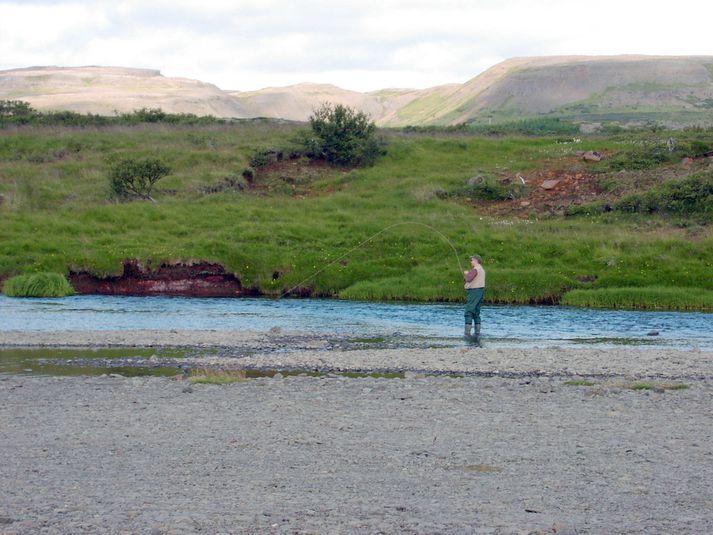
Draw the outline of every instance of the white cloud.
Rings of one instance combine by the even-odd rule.
[[[0,61],[13,63],[17,65],[32,59],[41,59],[48,56],[61,57],[66,43],[70,48],[77,35],[90,34],[106,26],[106,18],[100,14],[92,13],[87,7],[76,3],[58,5],[18,4],[0,3]]]
[[[443,83],[466,81],[494,63],[515,56],[570,54],[684,54],[713,55],[713,41],[708,37],[713,3],[701,0],[680,0],[674,4],[652,0],[602,0],[588,5],[562,0],[499,0],[348,0],[341,2],[322,0],[156,0],[38,1],[0,0],[0,69],[37,65],[109,65],[157,68],[167,75],[195,78],[226,88],[245,90],[309,81],[328,82],[350,89],[369,90],[384,87],[426,87]]]

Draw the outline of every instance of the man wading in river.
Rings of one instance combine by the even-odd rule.
[[[465,288],[467,292],[467,301],[465,309],[465,328],[464,335],[466,339],[473,341],[476,345],[480,346],[480,335],[481,325],[480,312],[485,290],[485,271],[480,263],[481,259],[479,255],[475,255],[471,256],[471,271],[464,271]],[[475,323],[475,329],[474,336],[471,338],[471,323]]]

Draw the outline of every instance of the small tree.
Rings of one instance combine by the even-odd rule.
[[[158,160],[149,158],[141,160],[127,159],[123,159],[111,167],[109,174],[110,184],[113,193],[119,197],[124,197],[135,196],[155,202],[151,195],[155,183],[162,178],[170,173],[170,168]]]
[[[30,122],[36,114],[35,110],[27,102],[14,100],[0,100],[0,124],[10,123],[21,124],[25,124]]]
[[[338,165],[373,165],[378,157],[385,153],[382,141],[376,138],[376,126],[365,113],[356,111],[350,107],[339,104],[335,105],[324,103],[310,118],[310,126],[315,137],[309,138],[304,142],[309,156],[316,158],[321,158]]]

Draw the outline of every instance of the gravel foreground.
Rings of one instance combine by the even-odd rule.
[[[277,375],[220,386],[195,384],[176,378],[0,376],[0,533],[112,534],[255,533],[490,533],[494,534],[567,533],[712,533],[713,524],[713,354],[694,351],[570,349],[486,349],[471,348],[329,350],[316,339],[264,334],[194,337],[196,347],[250,346],[259,349],[241,357],[195,357],[195,363],[221,367],[261,367],[301,369],[410,370],[405,379],[349,378],[328,372],[318,377]],[[2,333],[0,345],[94,347],[121,344],[115,332],[90,341],[75,332],[47,339]],[[153,345],[150,332],[132,333],[122,340],[125,345]],[[166,345],[190,345],[190,335],[183,332],[160,342]],[[591,379],[591,387],[567,384],[579,377]],[[654,389],[632,390],[636,381],[650,382]],[[464,377],[429,375],[423,373],[461,373]],[[285,343],[300,350],[289,352],[278,350]],[[684,383],[686,389],[667,389]]]

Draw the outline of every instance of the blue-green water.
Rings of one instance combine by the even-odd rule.
[[[156,329],[161,330],[251,330],[264,331],[274,327],[328,334],[341,334],[355,337],[414,336],[457,342],[461,339],[463,328],[462,306],[455,304],[380,303],[310,299],[215,299],[160,297],[79,296],[48,299],[19,299],[0,296],[0,330],[43,331]],[[689,312],[659,312],[592,310],[566,307],[486,306],[482,312],[482,334],[490,347],[504,346],[589,345],[601,346],[622,345],[666,347],[685,349],[713,350],[713,314]],[[657,336],[648,336],[651,331],[659,332]]]

